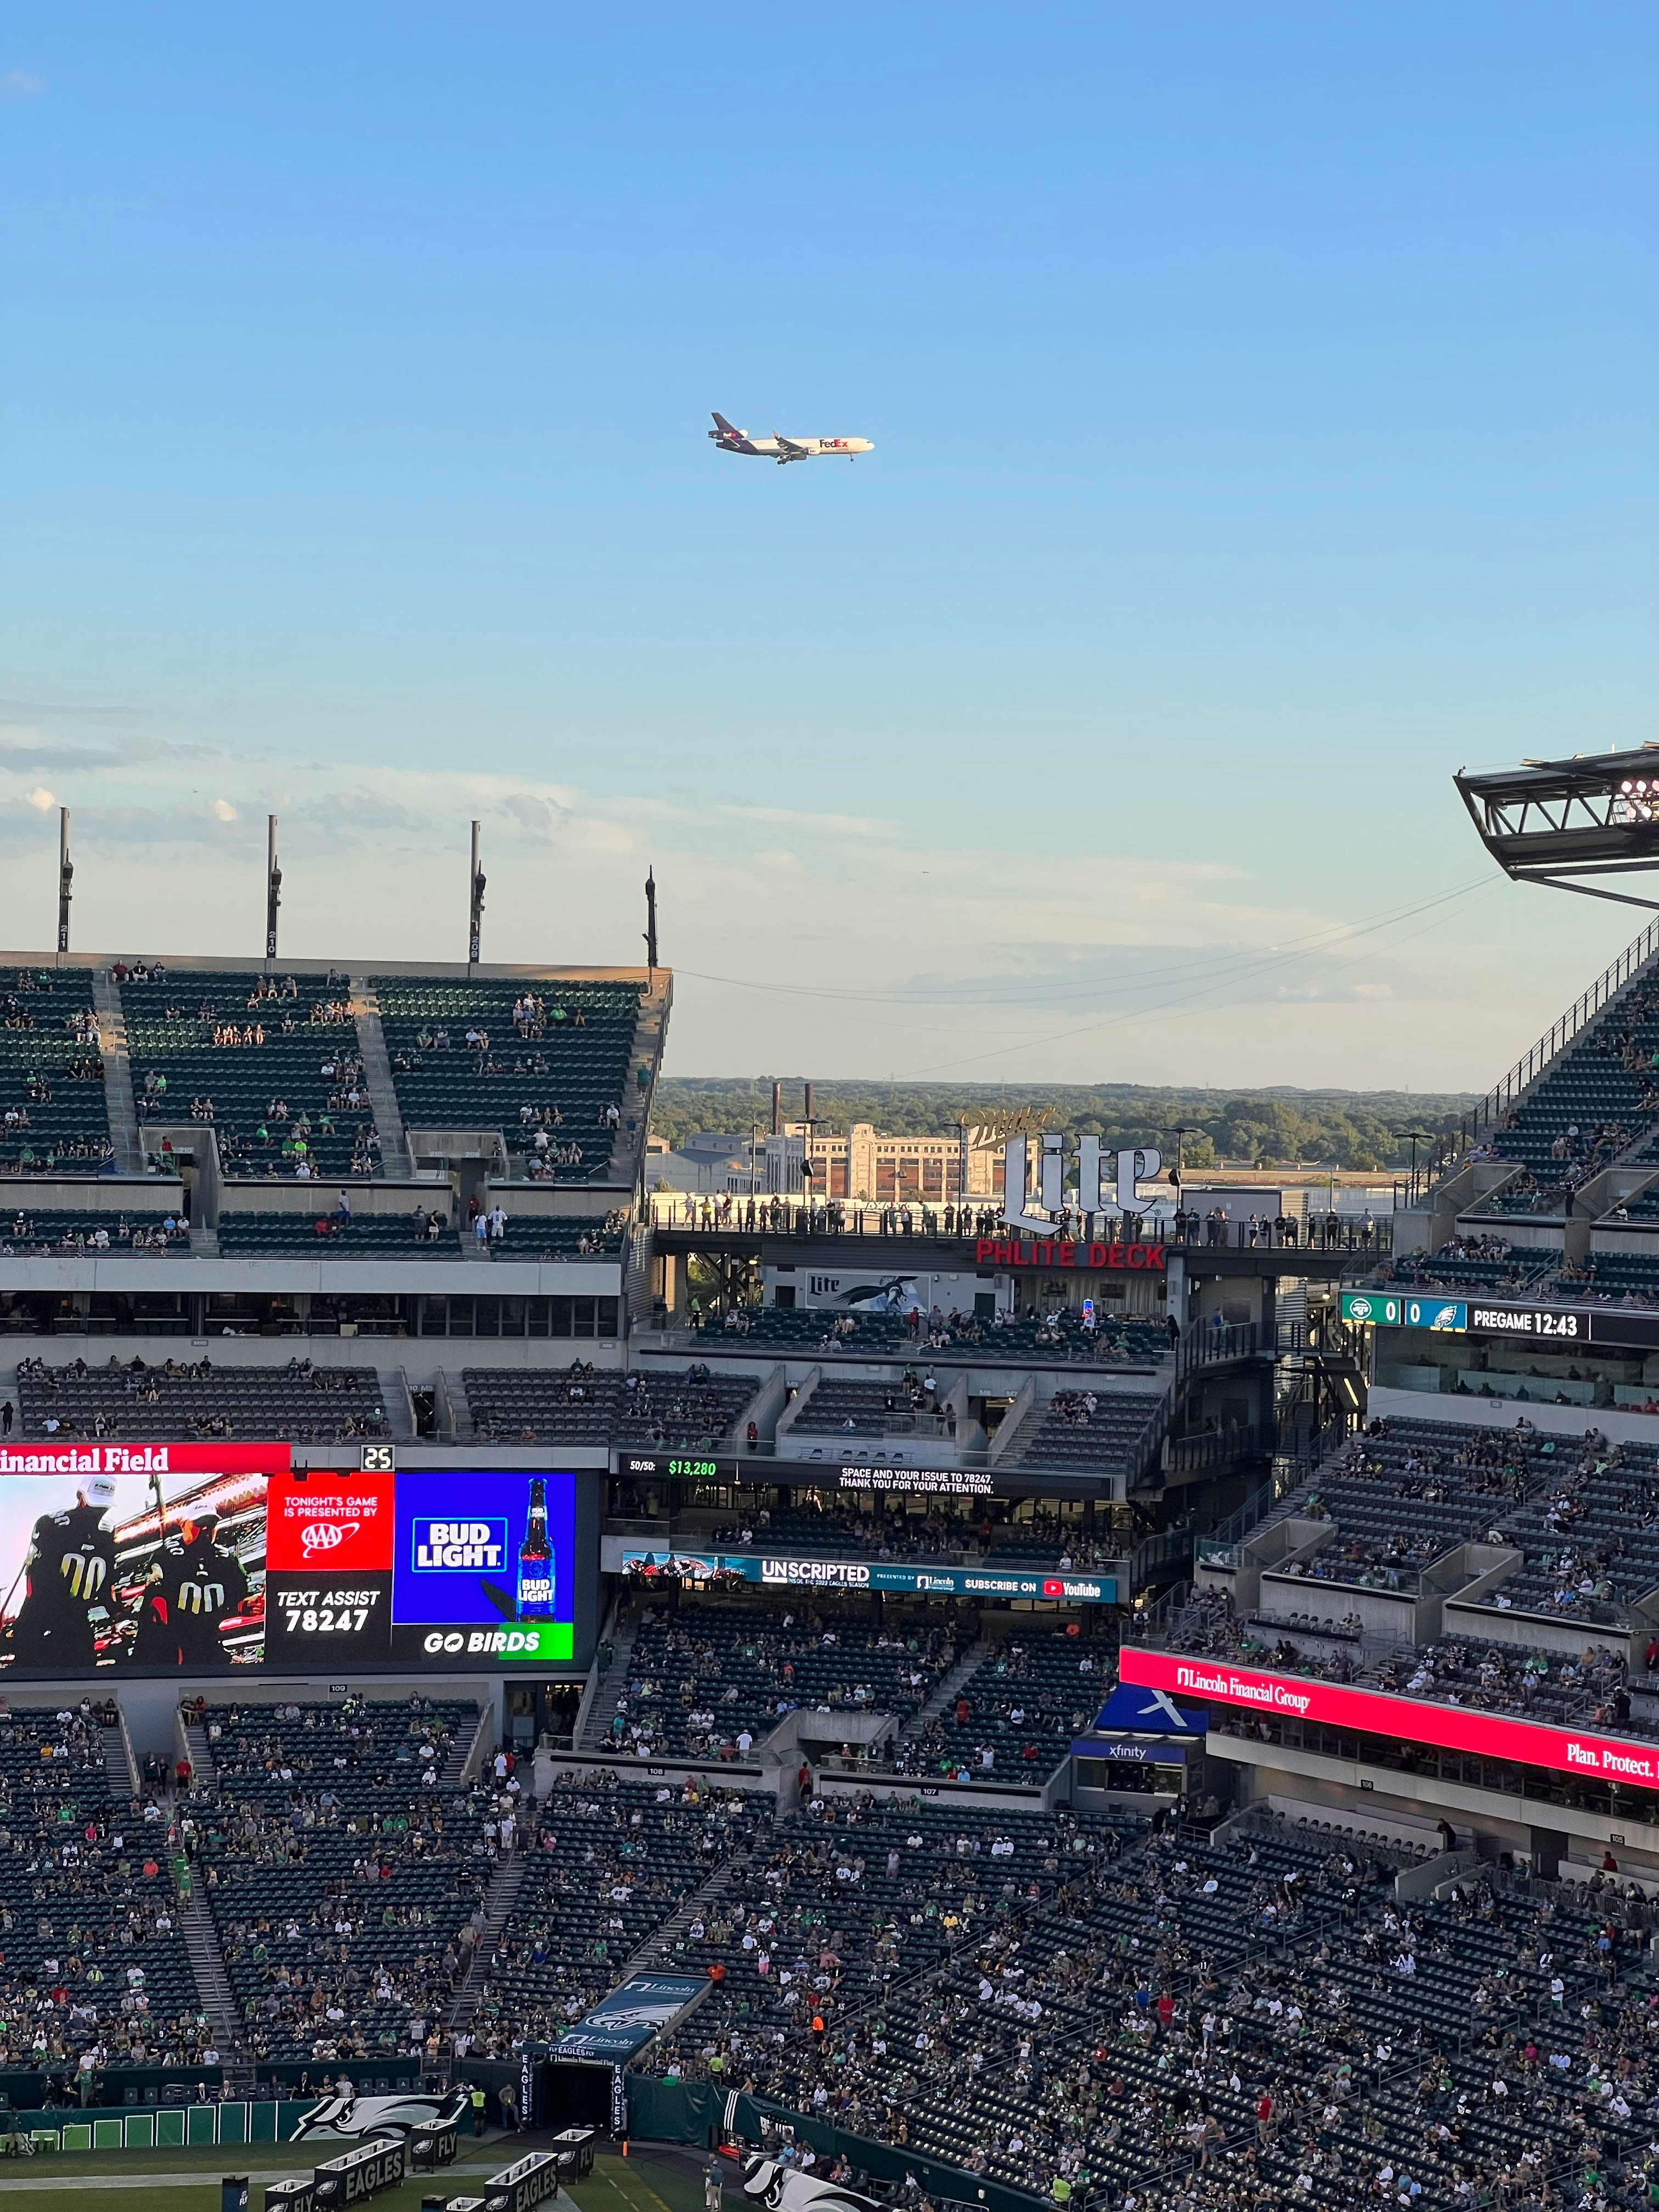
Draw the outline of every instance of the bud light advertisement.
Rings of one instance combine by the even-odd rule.
[[[575,1477],[569,1472],[525,1474],[403,1470],[396,1480],[391,1608],[393,1657],[429,1664],[534,1664],[571,1660],[574,1649]]]

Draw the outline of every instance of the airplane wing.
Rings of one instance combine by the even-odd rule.
[[[779,449],[779,465],[811,457],[807,447],[800,443],[788,440],[781,434],[773,432],[774,440]]]

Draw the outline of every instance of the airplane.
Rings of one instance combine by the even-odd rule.
[[[735,428],[719,411],[712,411],[715,428],[707,434],[722,452],[756,457],[773,458],[779,465],[812,458],[833,455],[852,458],[873,451],[873,441],[853,438],[788,438],[775,433],[769,438],[750,438],[745,431]]]

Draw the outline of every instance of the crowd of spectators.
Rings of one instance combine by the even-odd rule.
[[[29,1436],[152,1439],[187,1434],[204,1440],[249,1436],[301,1442],[386,1437],[391,1430],[375,1370],[319,1365],[295,1355],[283,1367],[243,1368],[216,1365],[205,1354],[198,1360],[147,1363],[139,1356],[124,1364],[114,1354],[100,1367],[80,1357],[55,1368],[36,1356],[19,1361],[16,1370],[22,1430]]]
[[[18,1207],[9,1225],[0,1217],[0,1256],[128,1253],[189,1255],[191,1229],[184,1214],[169,1212],[131,1220],[125,1212],[112,1215],[98,1212],[51,1212]]]
[[[1396,1891],[1400,1855],[1375,1838],[1261,1814],[1218,1831],[1212,1800],[1177,1820],[810,1793],[799,1812],[777,1818],[770,1796],[705,1784],[567,1771],[533,1805],[505,1752],[465,1787],[459,1769],[475,1713],[416,1697],[189,1708],[209,1747],[201,1770],[114,1810],[94,1708],[0,1714],[0,1938],[7,1960],[0,2063],[65,2075],[123,2064],[368,2066],[396,2058],[510,2058],[579,2020],[635,1960],[708,1979],[710,1994],[644,2062],[653,2074],[744,2093],[770,2113],[763,2149],[847,2179],[863,2142],[892,2146],[1056,2206],[1228,2212],[1399,2203],[1444,2211],[1646,2203],[1659,2177],[1659,1980],[1645,1957],[1653,1909],[1611,1876],[1572,1896],[1487,1863],[1424,1899]],[[1595,1652],[1578,1668],[1448,1646],[1418,1659],[1447,1695],[1473,1666],[1472,1698],[1605,1696],[1613,1680]],[[179,1903],[199,1889],[218,1931],[239,2023],[236,2050],[219,2051],[188,1973]],[[485,1955],[486,1893],[503,1857],[523,1857],[515,1900]],[[842,2130],[840,2153],[812,2154],[791,2116]],[[450,2038],[451,2007],[468,1982],[481,1993],[470,2029]]]
[[[1559,1724],[1589,1726],[1633,1735],[1659,1734],[1659,1723],[1632,1711],[1627,1662],[1621,1650],[1590,1642],[1567,1652],[1452,1634],[1417,1647],[1365,1642],[1358,1614],[1328,1620],[1312,1615],[1282,1618],[1257,1611],[1240,1615],[1225,1589],[1210,1589],[1193,1593],[1155,1632],[1164,1648],[1310,1675],[1315,1678]]]
[[[951,1358],[1007,1358],[1103,1367],[1153,1364],[1170,1354],[1180,1331],[1161,1313],[1116,1314],[1093,1304],[1088,1310],[1058,1305],[1042,1311],[970,1314],[933,1307],[870,1305],[854,1311],[765,1306],[732,1306],[694,1316],[694,1325],[708,1332],[781,1344],[802,1352],[870,1358],[908,1357],[923,1350]]]
[[[59,1710],[0,1706],[0,2068],[52,2075],[89,2100],[104,2069],[128,2065],[210,2066],[220,2058],[199,2000],[179,1923],[167,1828],[158,1807],[117,1793],[106,1768],[101,1731],[108,1712],[86,1699]]]
[[[1271,1518],[1332,1522],[1334,1535],[1309,1555],[1291,1557],[1279,1571],[1306,1580],[1395,1589],[1408,1587],[1423,1568],[1462,1541],[1502,1536],[1496,1532],[1568,1448],[1565,1442],[1540,1433],[1522,1417],[1513,1428],[1477,1427],[1402,1418],[1376,1418],[1299,1492],[1280,1504]]]
[[[692,1778],[681,1784],[631,1783],[611,1770],[560,1775],[536,1808],[525,1839],[526,1860],[510,1917],[495,1941],[471,2030],[471,2051],[478,2057],[507,2057],[526,2041],[551,2041],[586,2013],[619,1980],[625,1963],[719,1872],[732,1870],[769,1827],[775,1804],[770,1796],[721,1789]]]
[[[1393,1286],[1449,1291],[1478,1289],[1497,1293],[1522,1289],[1553,1265],[1553,1256],[1526,1247],[1516,1248],[1508,1237],[1498,1232],[1457,1235],[1437,1248],[1432,1255],[1423,1249],[1396,1256],[1381,1279]]]
[[[726,1549],[789,1548],[882,1561],[942,1559],[1012,1563],[1026,1559],[1050,1562],[1063,1571],[1091,1569],[1121,1555],[1125,1540],[1114,1531],[1109,1506],[1097,1519],[1091,1504],[1070,1512],[1038,1503],[1028,1510],[1007,1500],[987,1501],[971,1515],[932,1501],[920,1511],[862,1506],[840,1493],[793,1491],[773,1504],[769,1492],[734,1519],[717,1523],[708,1531],[709,1541]],[[654,1494],[647,1486],[623,1479],[616,1486],[615,1510],[626,1513],[658,1510]]]
[[[783,1610],[726,1603],[645,1611],[636,1631],[627,1680],[618,1687],[611,1712],[600,1715],[611,1748],[643,1759],[674,1755],[750,1765],[763,1739],[790,1712],[909,1716],[920,1708],[960,1655],[954,1629],[942,1620],[890,1627],[871,1623],[866,1611],[827,1605]]]
[[[256,2064],[305,2061],[356,2065],[408,2054],[436,2059],[447,2045],[447,2017],[487,1923],[482,1903],[498,1861],[518,1847],[522,1789],[505,1754],[466,1789],[456,1772],[477,1717],[474,1706],[411,1698],[196,1707],[210,1754],[174,1808],[179,1850],[212,1915],[240,2024],[240,2057]]]
[[[867,2140],[913,2149],[1052,2203],[1231,2212],[1280,2205],[1597,2203],[1613,2187],[1646,2201],[1659,2074],[1659,1998],[1642,1960],[1644,1908],[1599,1893],[1583,1909],[1528,1893],[1498,1870],[1462,1881],[1445,1902],[1399,1900],[1386,1849],[1265,1820],[1222,1843],[1190,1829],[1161,1836],[1128,1818],[1047,1817],[1032,1866],[1000,1816],[951,1808],[942,1851],[926,1814],[818,1802],[785,1843],[789,1888],[805,1865],[824,1902],[793,1929],[772,1905],[769,1857],[757,1853],[744,1897],[710,1911],[701,1941],[727,1969],[720,1990],[651,2062],[678,2080],[711,2080]],[[860,1948],[856,1899],[875,1868],[901,1879],[925,1851],[898,1933],[923,1935],[916,1954]],[[741,1964],[759,1948],[773,1970],[765,1979]],[[1011,1845],[1016,1872],[991,1855]]]

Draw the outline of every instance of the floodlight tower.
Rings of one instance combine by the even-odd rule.
[[[1512,880],[1541,884],[1659,911],[1659,900],[1582,879],[1593,877],[1622,878],[1659,869],[1659,744],[1647,744],[1632,751],[1578,756],[1554,762],[1527,761],[1516,769],[1489,773],[1458,772],[1455,783],[1486,848]]]

